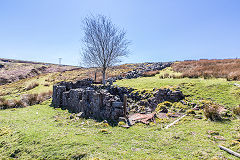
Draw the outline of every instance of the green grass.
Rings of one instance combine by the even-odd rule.
[[[42,75],[38,77],[33,77],[25,79],[15,82],[8,84],[7,84],[0,86],[0,89],[1,93],[6,93],[2,96],[0,96],[0,97],[8,99],[20,99],[21,97],[21,95],[26,94],[39,93],[46,92],[50,90],[52,90],[53,83],[51,83],[44,81],[50,76],[54,74],[52,73],[48,74]],[[26,87],[30,84],[35,82],[39,84],[40,85],[34,88],[29,90],[26,90]],[[47,83],[49,84],[49,86],[45,86],[43,85]]]
[[[128,129],[117,127],[112,127],[103,123],[99,123],[89,119],[70,119],[70,114],[67,110],[55,109],[50,106],[51,100],[38,105],[30,106],[23,108],[0,110],[0,159],[11,159],[15,158],[22,159],[75,159],[79,158],[90,159],[98,158],[103,159],[210,159],[215,158],[220,159],[222,158],[233,159],[237,158],[217,148],[219,144],[230,148],[235,151],[240,152],[240,143],[232,140],[240,138],[240,120],[235,118],[230,121],[217,122],[213,122],[202,119],[196,119],[191,116],[187,116],[178,123],[167,130],[163,128],[173,120],[159,121],[156,124],[152,123],[149,125],[138,124]],[[232,84],[240,82],[230,82],[223,79],[191,79],[187,78],[181,79],[160,79],[159,75],[166,73],[173,74],[177,74],[168,69],[153,77],[146,77],[135,79],[117,81],[115,84],[122,86],[128,86],[133,87],[139,90],[151,90],[154,88],[160,88],[169,87],[173,89],[180,89],[193,102],[197,102],[201,99],[211,99],[216,102],[230,108],[240,104],[240,89]],[[42,75],[37,78],[35,77],[0,86],[0,91],[8,94],[2,97],[9,99],[20,98],[22,94],[31,93],[41,93],[52,89],[54,79],[60,81],[62,77],[69,77],[76,78],[77,74],[68,71],[62,76],[57,73]],[[220,135],[224,137],[225,141],[215,139],[207,133],[210,130],[217,131]],[[38,82],[39,86],[28,91],[24,91],[24,87],[33,82]],[[47,78],[50,78],[49,87],[44,86]]]
[[[152,77],[143,77],[135,79],[126,79],[120,80],[114,83],[115,84],[120,86],[131,87],[132,87],[139,90],[151,90],[154,88],[169,88],[178,89],[182,91],[184,95],[189,95],[191,100],[195,102],[201,99],[211,99],[215,102],[223,105],[228,108],[231,108],[236,106],[240,104],[240,88],[233,85],[234,83],[238,83],[240,82],[228,81],[225,79],[214,79],[192,78],[186,78],[176,79],[170,78],[160,79],[159,76],[160,75],[164,73],[160,73]]]
[[[149,126],[139,124],[128,129],[103,125],[92,120],[82,119],[69,119],[70,114],[66,110],[56,109],[49,106],[50,101],[47,101],[42,104],[24,108],[0,110],[0,159],[6,159],[16,157],[20,159],[73,159],[79,157],[83,157],[86,159],[98,158],[105,159],[192,159],[199,159],[204,158],[209,159],[215,157],[224,157],[230,159],[234,159],[234,157],[219,149],[217,145],[220,144],[229,147],[232,141],[240,130],[240,120],[236,120],[220,123],[203,120],[199,120],[189,116],[167,130],[163,128],[164,124],[160,123],[155,125]],[[220,135],[224,137],[226,141],[215,140],[207,135],[208,130],[218,131]],[[233,146],[232,149],[236,151],[240,146]],[[102,132],[102,129],[106,129],[107,132]]]

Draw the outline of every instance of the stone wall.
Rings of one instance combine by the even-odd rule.
[[[102,120],[114,120],[112,121],[118,120],[119,117],[123,116],[123,101],[122,103],[119,97],[120,96],[110,94],[107,90],[101,89],[97,87],[92,85],[93,81],[90,79],[86,79],[81,81],[77,81],[76,83],[68,82],[61,82],[53,86],[53,96],[52,105],[56,107],[61,107],[59,108],[67,109],[72,112],[76,113],[80,113],[81,112],[83,117],[90,118],[92,118]]]
[[[131,79],[135,78],[142,77],[144,72],[153,71],[161,70],[167,68],[165,67],[170,67],[172,63],[170,62],[155,62],[151,63],[144,63],[138,64],[140,65],[136,68],[135,68],[131,71],[129,71],[123,74],[127,74],[125,76],[121,76],[121,75],[115,77],[111,77],[107,79],[107,82],[115,82],[116,80],[127,79]]]
[[[137,108],[145,107],[145,113],[153,112],[159,103],[166,101],[176,102],[180,101],[185,98],[181,91],[177,90],[173,91],[169,89],[154,89],[151,93],[144,91],[139,92],[132,88],[120,87],[113,85],[104,86],[100,85],[99,86],[93,85],[93,79],[83,79],[85,80],[78,81],[74,83],[72,82],[61,82],[53,86],[52,106],[59,107],[63,109],[68,109],[70,112],[79,113],[84,117],[102,120],[107,120],[118,121],[119,117],[124,116],[123,109],[123,98],[125,93],[128,98],[128,106],[127,111],[131,111],[132,107],[136,112],[140,112]]]

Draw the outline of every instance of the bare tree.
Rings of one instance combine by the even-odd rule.
[[[129,53],[128,46],[130,42],[125,38],[126,36],[126,32],[122,29],[120,29],[113,24],[111,20],[105,16],[101,15],[96,15],[98,16],[92,16],[86,17],[83,21],[83,26],[84,36],[82,40],[83,44],[82,51],[82,58],[83,62],[89,66],[102,68],[102,81],[105,86],[105,77],[107,68],[111,66],[120,62],[121,62],[121,58],[128,55]]]

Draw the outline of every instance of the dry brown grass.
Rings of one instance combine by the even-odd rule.
[[[157,75],[155,74],[159,74],[159,71],[147,71],[149,72],[144,72],[143,75],[145,77],[151,77]]]
[[[38,104],[50,98],[51,98],[52,94],[52,91],[47,91],[49,92],[45,92],[38,94],[29,94],[23,95],[22,100],[25,104],[30,106],[33,105]]]
[[[229,80],[240,80],[240,59],[234,59],[214,60],[209,60],[203,59],[205,60],[201,60],[195,61],[195,60],[179,62],[173,64],[172,67],[174,71],[183,73],[182,77],[196,78],[200,77],[207,78],[226,78]]]
[[[234,108],[233,109],[233,113],[240,116],[240,105]]]
[[[0,109],[16,108],[21,108],[26,106],[26,104],[21,100],[14,100],[16,99],[12,100],[7,100],[3,98],[0,98]]]
[[[220,111],[222,107],[222,106],[219,105],[211,102],[204,104],[204,108],[203,112],[204,110],[204,116],[205,114],[206,118],[211,120],[212,121],[218,121],[222,120],[221,116],[220,115]]]
[[[27,91],[32,89],[40,85],[39,84],[39,83],[34,82],[30,84],[25,88]]]
[[[10,108],[21,108],[26,107],[26,104],[21,100],[13,100],[11,105]]]
[[[4,98],[0,98],[0,109],[5,109],[9,108],[10,104],[9,101]]]
[[[0,98],[0,109],[17,108],[22,108],[24,107],[33,105],[38,104],[46,100],[51,98],[52,94],[52,91],[47,91],[49,92],[43,92],[39,94],[27,94],[23,95],[21,99],[19,100],[14,99],[12,100],[7,100],[4,98]]]

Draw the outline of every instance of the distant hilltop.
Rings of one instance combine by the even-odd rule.
[[[36,76],[42,74],[46,73],[59,72],[69,71],[72,70],[79,69],[79,67],[66,65],[61,65],[48,63],[36,62],[31,61],[19,60],[10,59],[0,58],[0,85],[17,81],[23,79]]]
[[[18,63],[26,63],[35,64],[50,65],[60,65],[58,64],[50,63],[40,62],[30,61],[22,60],[8,59],[4,58],[0,58],[0,63],[3,62]],[[72,66],[70,65],[64,65],[60,64],[63,66]],[[75,67],[77,67],[76,65]]]

